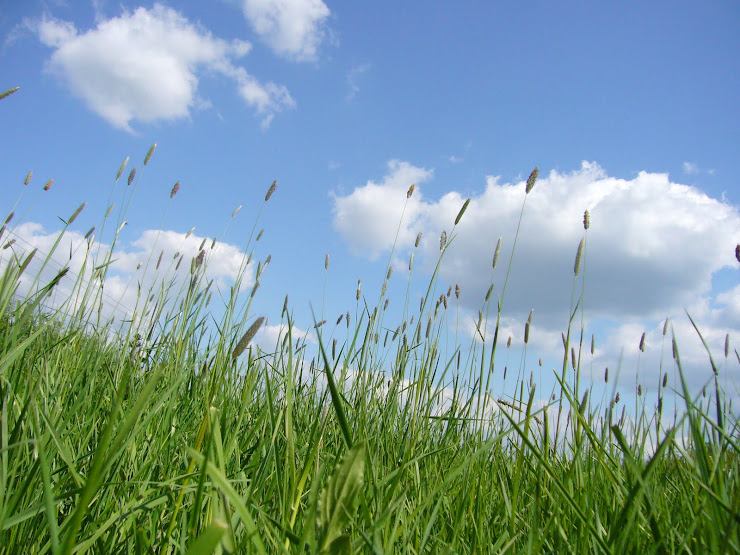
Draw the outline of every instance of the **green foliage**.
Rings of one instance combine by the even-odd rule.
[[[662,419],[661,408],[642,407],[629,419],[615,417],[613,403],[598,407],[580,379],[584,329],[576,329],[578,310],[582,313],[587,254],[584,240],[564,342],[564,361],[555,396],[547,407],[535,404],[535,383],[521,378],[526,362],[525,344],[515,397],[495,399],[488,386],[495,371],[504,292],[512,266],[513,252],[501,292],[490,285],[471,346],[443,341],[456,301],[435,270],[417,313],[407,295],[403,320],[397,327],[384,319],[385,287],[376,305],[358,297],[352,321],[317,327],[320,344],[313,360],[296,336],[287,303],[281,319],[285,331],[271,351],[244,342],[234,357],[240,338],[250,337],[251,300],[237,296],[249,256],[222,312],[212,312],[206,262],[186,265],[186,284],[167,267],[157,268],[157,288],[140,291],[125,324],[115,324],[105,314],[100,287],[114,259],[114,250],[97,252],[90,242],[82,274],[53,266],[53,255],[66,228],[48,253],[14,254],[14,247],[1,251],[0,302],[0,553],[247,553],[724,552],[740,552],[738,424],[717,382],[707,401],[690,398],[674,339],[673,349],[685,410],[672,421]],[[110,243],[115,248],[126,210],[113,217],[108,210],[98,231],[116,230]],[[143,168],[117,205],[128,206]],[[31,292],[20,299],[18,286],[30,271]],[[437,267],[456,236],[452,225]],[[534,193],[534,171],[522,199]],[[716,364],[710,353],[708,375],[715,379]],[[454,223],[465,216],[466,200]],[[68,297],[51,300],[62,289]]]

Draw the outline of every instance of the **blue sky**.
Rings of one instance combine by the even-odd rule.
[[[83,200],[89,204],[73,227],[77,241],[105,212],[118,166],[127,155],[141,175],[119,248],[121,254],[110,290],[129,303],[137,262],[163,250],[194,256],[203,237],[218,237],[220,248],[208,254],[213,276],[224,289],[230,284],[267,189],[275,178],[279,187],[260,217],[265,233],[255,249],[255,261],[271,256],[252,311],[270,317],[261,345],[274,336],[286,293],[300,329],[311,328],[310,305],[322,307],[329,322],[354,306],[358,278],[371,307],[377,300],[389,258],[393,263],[388,321],[400,322],[411,251],[416,257],[410,297],[418,300],[435,263],[442,229],[448,232],[464,199],[472,199],[441,269],[439,292],[460,283],[458,330],[467,343],[491,277],[490,262],[498,238],[503,237],[502,257],[493,279],[500,293],[529,172],[538,165],[541,177],[529,197],[504,306],[504,328],[521,350],[524,320],[535,309],[526,370],[542,356],[547,367],[556,367],[573,286],[573,259],[583,232],[583,210],[592,213],[587,245],[585,324],[596,336],[595,375],[623,360],[620,387],[628,394],[636,381],[657,384],[664,318],[670,315],[695,388],[710,378],[705,354],[683,311],[692,312],[722,365],[731,396],[738,396],[739,361],[722,356],[726,335],[740,338],[740,282],[734,248],[740,241],[740,192],[736,168],[740,144],[739,6],[734,2],[568,3],[390,2],[344,3],[316,0],[228,0],[205,3],[71,2],[2,2],[1,89],[19,86],[20,91],[0,102],[0,176],[8,213],[23,191],[12,225],[16,252],[31,245],[50,245],[60,224]],[[395,251],[390,254],[410,184],[418,187],[406,206]],[[155,141],[158,149],[142,173],[141,160]],[[648,347],[638,363],[638,342],[646,331]],[[179,180],[182,188],[168,205],[171,186]],[[35,176],[25,192],[23,180],[30,169]],[[42,195],[41,186],[53,177],[54,186]],[[412,246],[419,231],[424,235],[419,249]],[[323,271],[326,253],[332,258],[328,274]],[[244,206],[230,223],[233,209]]]

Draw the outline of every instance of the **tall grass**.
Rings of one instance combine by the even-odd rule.
[[[251,236],[237,281],[216,312],[211,305],[214,284],[207,282],[208,244],[185,267],[186,279],[179,278],[173,262],[151,259],[146,263],[157,276],[149,290],[139,292],[124,325],[108,317],[106,279],[139,173],[131,172],[121,209],[113,222],[110,208],[98,229],[115,228],[109,249],[100,249],[89,233],[83,271],[76,273],[65,266],[44,283],[62,237],[79,212],[71,215],[50,253],[22,252],[11,245],[4,250],[0,302],[0,553],[310,553],[659,552],[740,552],[738,421],[729,409],[717,380],[711,404],[689,395],[675,338],[671,348],[685,408],[668,427],[662,423],[662,401],[654,414],[644,403],[632,421],[614,416],[614,402],[595,403],[580,377],[585,283],[576,281],[587,257],[582,241],[574,271],[574,293],[558,387],[549,405],[537,404],[533,378],[527,379],[522,360],[513,397],[499,399],[490,389],[496,361],[506,284],[515,260],[513,249],[502,291],[489,288],[470,347],[457,334],[451,350],[442,339],[456,315],[456,295],[439,284],[439,267],[468,205],[467,201],[440,243],[440,257],[417,311],[407,289],[403,322],[387,322],[386,286],[392,270],[389,261],[380,299],[369,303],[358,288],[355,309],[315,327],[320,347],[313,356],[296,330],[287,297],[280,318],[284,330],[274,349],[263,351],[252,342],[265,320],[250,309],[261,276],[249,292],[238,294],[251,262]],[[52,298],[62,279],[73,282],[65,298]],[[519,224],[537,176],[534,171],[527,183]],[[11,218],[0,239],[5,246],[14,236]],[[581,311],[580,329],[570,329]],[[209,326],[208,314],[221,319]]]

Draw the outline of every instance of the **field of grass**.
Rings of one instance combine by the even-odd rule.
[[[584,308],[576,296],[566,334],[560,384],[548,407],[534,402],[536,385],[529,377],[518,380],[515,398],[484,394],[497,367],[493,355],[506,344],[498,335],[507,285],[491,289],[482,308],[475,346],[440,347],[456,293],[439,285],[435,271],[420,306],[406,297],[404,321],[390,323],[385,317],[385,284],[380,298],[369,302],[359,290],[347,314],[313,329],[321,344],[314,354],[302,337],[295,337],[288,298],[280,316],[285,332],[273,350],[262,351],[251,341],[265,320],[250,309],[257,286],[237,294],[250,257],[245,256],[241,276],[215,312],[220,296],[205,278],[210,244],[191,260],[148,260],[149,271],[158,273],[153,290],[140,290],[127,323],[113,322],[105,310],[102,284],[106,281],[125,213],[106,214],[96,232],[101,238],[108,229],[110,250],[100,250],[89,232],[84,270],[77,275],[64,266],[46,280],[53,255],[82,206],[67,221],[52,252],[24,252],[12,244],[13,214],[0,231],[3,269],[0,292],[0,553],[495,553],[502,552],[617,553],[740,553],[740,470],[738,422],[716,381],[706,398],[691,398],[684,379],[678,346],[673,339],[673,362],[683,406],[668,427],[661,410],[627,419],[610,401],[604,407],[589,398],[589,385],[580,379],[580,359],[589,351],[578,322]],[[115,181],[128,202],[154,150],[150,150],[137,176],[124,162]],[[74,282],[71,293],[56,295],[61,279]],[[583,241],[573,270],[576,277],[586,254]],[[172,265],[183,263],[188,279],[176,279]],[[454,228],[440,244],[440,261],[454,236]],[[511,260],[494,261],[508,277]],[[533,171],[526,194],[536,185]]]

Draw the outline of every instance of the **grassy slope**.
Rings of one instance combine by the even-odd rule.
[[[727,411],[717,390],[721,411],[686,400],[686,416],[669,429],[657,428],[662,444],[651,454],[645,447],[660,415],[642,415],[634,430],[607,410],[593,409],[579,382],[565,383],[552,406],[562,405],[562,423],[552,422],[551,412],[533,407],[534,384],[521,382],[519,400],[492,410],[493,401],[461,385],[488,383],[498,323],[491,322],[492,335],[482,332],[473,355],[442,357],[439,336],[447,325],[447,298],[434,296],[435,273],[423,308],[396,328],[383,320],[384,297],[368,309],[359,303],[351,322],[343,318],[347,339],[332,343],[340,328],[325,332],[324,354],[308,361],[300,339],[287,335],[269,354],[245,346],[250,304],[232,296],[221,322],[206,329],[211,290],[203,277],[206,265],[191,264],[187,283],[167,296],[142,294],[132,326],[123,330],[98,319],[95,283],[103,281],[111,253],[98,260],[90,252],[91,266],[97,267],[94,281],[77,280],[75,288],[85,301],[64,304],[55,315],[41,310],[55,284],[38,283],[37,293],[18,303],[13,296],[24,268],[24,258],[10,260],[0,284],[0,445],[0,553],[137,552],[305,552],[353,550],[378,553],[570,552],[736,552],[740,550],[740,500],[737,419]],[[444,371],[446,381],[458,384],[447,411],[437,410],[438,384]],[[505,289],[490,298],[497,318],[501,313]],[[688,438],[688,445],[677,441],[679,427]],[[290,333],[290,314],[284,309],[282,317]]]

